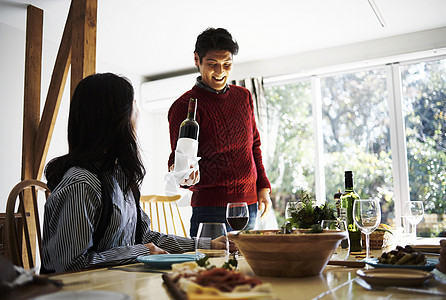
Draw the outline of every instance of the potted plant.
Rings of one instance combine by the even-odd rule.
[[[334,206],[326,203],[319,206],[313,205],[314,197],[304,189],[300,189],[296,195],[299,201],[293,206],[289,207],[290,218],[286,219],[286,223],[281,228],[282,233],[292,233],[296,229],[310,229],[309,232],[314,233],[322,232],[320,225],[322,220],[332,220],[336,219],[336,210]]]

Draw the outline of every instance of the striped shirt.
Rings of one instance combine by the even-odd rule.
[[[47,270],[54,270],[58,272],[77,270],[94,266],[114,265],[134,262],[137,256],[150,254],[149,249],[143,245],[147,243],[153,243],[157,246],[171,253],[181,253],[194,250],[195,240],[193,239],[164,234],[150,230],[150,220],[146,213],[141,210],[142,214],[141,218],[143,244],[134,244],[135,240],[137,213],[133,193],[129,192],[125,196],[123,191],[127,181],[123,172],[118,168],[114,174],[107,179],[113,188],[112,200],[113,204],[111,219],[105,231],[103,238],[99,241],[96,252],[92,250],[93,242],[93,233],[98,224],[102,210],[101,191],[101,184],[97,176],[85,169],[77,167],[71,167],[65,174],[61,181],[50,195],[45,205],[42,247],[42,266]]]

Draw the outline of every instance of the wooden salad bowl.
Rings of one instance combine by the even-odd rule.
[[[229,239],[233,240],[255,274],[260,276],[281,277],[303,277],[319,275],[327,264],[333,252],[337,248],[341,241],[347,237],[347,233],[343,232],[327,230],[322,233],[305,233],[299,232],[291,234],[276,234],[277,231],[267,230],[261,230],[250,233],[244,233],[236,234],[228,233]]]

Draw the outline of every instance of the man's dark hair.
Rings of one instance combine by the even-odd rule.
[[[200,34],[197,38],[194,52],[198,54],[201,63],[207,52],[211,50],[225,50],[229,51],[232,55],[236,55],[238,53],[239,47],[237,42],[233,40],[232,36],[226,29],[222,28],[208,28]]]
[[[89,170],[100,176],[112,173],[118,164],[128,179],[128,184],[125,188],[125,193],[140,185],[145,174],[145,170],[139,152],[137,141],[131,121],[134,96],[134,90],[131,84],[126,78],[109,73],[91,75],[80,81],[76,88],[71,101],[68,123],[68,141],[69,149],[68,154],[54,159],[47,164],[45,175],[48,181],[48,186],[52,189],[60,182],[65,172],[73,166],[78,166]]]

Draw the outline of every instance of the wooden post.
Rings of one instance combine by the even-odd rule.
[[[97,0],[72,0],[73,10],[72,35],[71,78],[71,96],[73,95],[75,88],[80,81],[87,76],[95,73],[96,57],[96,36],[97,14]]]
[[[34,148],[36,136],[40,121],[40,104],[41,82],[42,39],[43,33],[43,11],[36,7],[29,5],[27,9],[26,40],[25,67],[24,92],[23,134],[22,161],[22,180],[27,179],[32,179],[34,176]]]
[[[34,162],[35,169],[34,178],[40,180],[42,176],[47,155],[49,146],[54,128],[55,123],[67,78],[71,60],[71,42],[72,34],[71,25],[73,5],[71,5],[68,15],[55,63],[42,116],[37,135],[35,146],[35,158]]]
[[[34,175],[35,142],[40,120],[40,108],[41,76],[42,47],[43,27],[43,10],[28,4],[27,9],[26,38],[24,93],[23,127],[22,164],[21,180],[28,179],[32,179]],[[27,190],[24,194],[24,202],[25,210],[30,212],[29,220],[34,220],[34,211],[31,191]],[[28,229],[30,233],[36,232],[36,224],[30,221]],[[31,233],[30,240],[32,245],[36,245],[36,235]],[[27,258],[27,252],[23,250],[23,255]],[[35,247],[33,250],[33,257],[35,257]],[[24,259],[26,265],[29,259]]]
[[[25,80],[23,126],[22,173],[22,179],[41,179],[56,119],[68,74],[70,63],[72,68],[71,84],[73,92],[78,82],[88,75],[95,73],[96,49],[97,0],[72,0],[61,42],[54,67],[42,117],[40,121],[41,66],[43,22],[43,11],[33,6],[28,6],[27,17],[26,40]],[[31,192],[29,196],[25,196],[25,209],[33,214]],[[34,224],[34,228],[30,229],[30,235],[35,238],[36,228]],[[35,255],[35,246],[33,251]]]
[[[36,143],[35,170],[35,178],[40,179],[42,176],[51,139],[61,99],[65,86],[69,68],[71,63],[71,96],[80,80],[89,75],[95,73],[96,57],[96,35],[97,13],[97,0],[72,0],[70,8],[55,65],[38,133]]]

